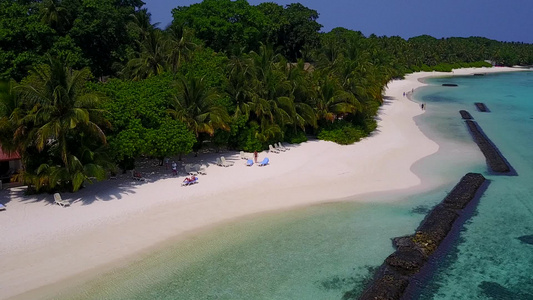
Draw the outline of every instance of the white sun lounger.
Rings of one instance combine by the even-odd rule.
[[[57,204],[64,207],[66,206],[70,206],[70,202],[62,199],[59,193],[55,193],[54,196],[54,204]]]
[[[187,174],[192,175],[198,175],[198,173],[195,168],[191,165],[190,164],[186,164],[185,166],[185,170]]]
[[[286,151],[286,149],[282,147],[275,143],[273,144],[275,145],[273,145],[276,150],[284,152]]]
[[[280,153],[279,150],[275,149],[272,145],[269,145],[269,152],[276,153]]]
[[[286,151],[291,149],[290,148],[283,146],[281,142],[278,142],[278,148],[283,149]]]
[[[199,174],[203,175],[207,175],[207,174],[204,167],[203,166],[199,164],[196,164],[192,166],[193,170],[194,170]]]
[[[250,155],[249,157],[244,151],[240,151],[240,158],[243,159],[247,160],[250,159]]]
[[[222,166],[226,167],[233,166],[233,164],[235,163],[226,161],[225,157],[222,156],[220,159],[222,164]]]

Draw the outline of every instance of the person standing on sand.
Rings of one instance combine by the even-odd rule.
[[[257,151],[254,151],[254,158],[256,164],[257,162],[258,155]]]
[[[175,161],[173,161],[172,164],[172,171],[173,175],[177,175],[177,165]]]

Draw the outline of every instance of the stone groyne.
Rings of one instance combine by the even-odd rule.
[[[505,159],[500,153],[497,148],[483,132],[476,122],[469,120],[465,121],[474,140],[484,155],[491,170],[498,173],[511,173],[511,167]]]
[[[476,102],[475,105],[477,109],[481,112],[489,112],[488,108],[487,107],[484,103]]]
[[[379,269],[371,283],[359,298],[360,300],[381,299],[386,300],[401,299],[414,276],[419,273],[422,268],[451,230],[453,226],[458,226],[462,224],[454,224],[457,218],[474,197],[485,181],[483,175],[476,173],[467,173],[441,203],[434,207],[418,227],[415,234],[396,238],[393,241],[396,251],[388,257]],[[347,292],[342,299],[354,299],[351,292]]]
[[[465,110],[460,110],[459,112],[461,115],[462,119],[473,119],[473,118],[469,112]]]

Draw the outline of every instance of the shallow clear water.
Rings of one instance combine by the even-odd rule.
[[[467,222],[440,263],[435,263],[436,274],[421,280],[419,290],[414,291],[413,298],[428,299],[533,299],[533,245],[522,243],[517,237],[533,234],[533,96],[533,73],[513,74],[430,80],[435,86],[418,90],[414,97],[427,104],[427,112],[416,119],[423,132],[440,144],[439,152],[416,163],[413,169],[425,181],[432,182],[437,189],[420,194],[408,191],[366,196],[385,201],[378,203],[358,203],[348,202],[318,205],[286,212],[280,212],[250,217],[172,244],[126,267],[104,275],[59,296],[67,299],[341,299],[346,292],[360,293],[373,272],[393,250],[390,238],[412,233],[431,207],[442,200],[466,172],[482,172],[491,182],[473,215]],[[519,176],[489,175],[484,158],[472,140],[459,114],[459,109],[467,109],[516,170]],[[488,113],[476,112],[473,102],[484,102],[492,112]],[[459,83],[457,89],[437,86],[445,82]]]

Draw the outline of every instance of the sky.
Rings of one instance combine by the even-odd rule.
[[[353,30],[360,31],[365,35],[375,34],[379,36],[399,36],[406,39],[416,36],[427,34],[437,38],[448,37],[458,37],[481,36],[500,41],[533,43],[533,0],[449,0],[445,1],[427,0],[304,0],[298,1],[270,0],[281,5],[299,2],[309,8],[316,10],[319,14],[318,23],[323,25],[322,31],[327,32],[336,27],[342,27]],[[171,10],[178,6],[188,6],[202,1],[184,0],[143,0],[147,9],[152,15],[152,23],[159,22],[161,27],[165,28],[172,20]],[[249,4],[256,5],[266,1],[248,0]]]

